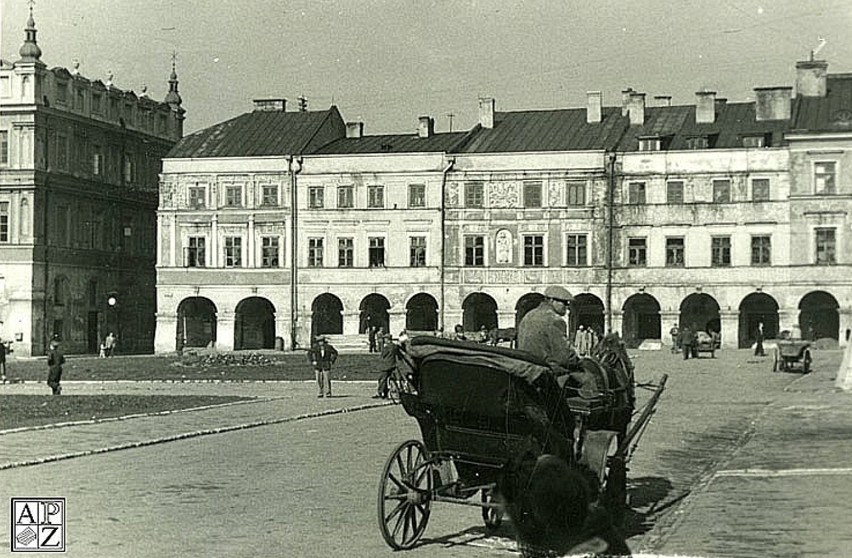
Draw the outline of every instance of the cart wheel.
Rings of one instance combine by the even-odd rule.
[[[395,404],[400,404],[399,389],[399,385],[397,379],[392,376],[387,379],[388,393],[388,398]]]
[[[388,545],[395,550],[404,550],[412,548],[423,534],[427,525],[430,513],[433,484],[433,467],[427,456],[427,451],[423,443],[418,440],[409,440],[399,445],[391,454],[385,465],[379,485],[378,498],[378,521],[382,536]]]
[[[504,513],[502,507],[498,507],[482,506],[482,515],[485,526],[489,530],[497,530],[502,524],[503,517]],[[494,503],[495,501],[491,489],[481,489],[481,499],[482,503]]]

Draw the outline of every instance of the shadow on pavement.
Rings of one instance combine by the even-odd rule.
[[[674,487],[669,479],[660,477],[642,477],[629,480],[628,488],[629,506],[624,516],[623,531],[628,538],[646,533],[653,527],[657,516],[672,505],[681,500],[687,493],[680,495],[675,498],[668,498]]]

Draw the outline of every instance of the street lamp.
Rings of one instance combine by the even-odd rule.
[[[108,315],[107,324],[108,334],[114,333],[112,328],[109,323],[114,322],[115,326],[115,335],[119,341],[121,338],[121,323],[120,308],[118,305],[117,293],[112,293],[108,295],[107,302],[109,310],[113,317],[111,321]],[[114,345],[110,350],[111,353],[115,351]]]

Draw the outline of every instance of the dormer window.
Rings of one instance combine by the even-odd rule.
[[[661,141],[659,136],[646,136],[644,137],[639,137],[639,151],[647,152],[652,151],[661,151]]]
[[[753,135],[751,136],[743,136],[742,141],[743,147],[748,148],[761,148],[770,146],[770,135]]]
[[[706,136],[696,136],[692,137],[688,137],[686,140],[686,145],[687,149],[694,150],[700,150],[709,148],[709,138]]]

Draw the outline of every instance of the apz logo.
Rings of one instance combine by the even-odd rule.
[[[66,503],[64,498],[12,498],[12,552],[65,552],[65,507]]]

